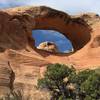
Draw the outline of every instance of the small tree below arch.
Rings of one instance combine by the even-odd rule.
[[[51,64],[53,65],[48,65],[47,67],[47,71],[45,73],[44,78],[38,80],[38,85],[40,89],[45,88],[49,90],[51,94],[51,100],[99,100],[100,98],[100,73],[98,73],[94,70],[85,70],[78,73],[76,73],[76,71],[73,66],[70,66],[58,64]]]

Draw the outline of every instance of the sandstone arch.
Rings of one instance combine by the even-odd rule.
[[[80,49],[87,44],[90,40],[91,36],[90,32],[92,31],[90,27],[83,19],[79,18],[70,18],[72,17],[67,14],[63,12],[59,11],[46,7],[40,7],[40,12],[38,16],[38,13],[35,17],[34,15],[35,27],[32,28],[35,29],[55,30],[60,32],[64,35],[71,41],[73,46],[75,50],[76,51]]]
[[[31,7],[27,8],[29,7],[23,8],[24,7],[20,8],[20,7],[14,9],[14,7],[12,10],[10,9],[7,10],[7,14],[8,12],[10,13],[14,13],[9,20],[14,22],[19,21],[23,23],[19,24],[24,28],[24,31],[28,32],[26,33],[31,39],[32,30],[37,29],[54,30],[58,31],[62,33],[71,41],[73,46],[75,50],[76,51],[80,49],[88,43],[91,37],[91,33],[90,35],[91,29],[90,27],[82,18],[78,17],[75,18],[74,16],[73,18],[69,15],[63,12],[52,9],[48,7],[41,6],[39,7]]]

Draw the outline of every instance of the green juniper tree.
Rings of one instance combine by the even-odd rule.
[[[76,71],[73,66],[70,66],[58,64],[54,64],[47,66],[47,71],[45,73],[44,78],[38,80],[38,84],[39,88],[46,88],[50,91],[52,98],[51,96],[51,100],[99,100],[100,98],[100,73],[99,71],[91,70],[86,70],[76,73]]]

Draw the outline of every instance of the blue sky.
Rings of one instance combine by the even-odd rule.
[[[31,33],[33,33],[33,36],[35,39],[36,44],[35,45],[37,46],[42,42],[48,41],[53,42],[57,45],[59,51],[62,52],[67,52],[71,50],[72,50],[72,45],[70,41],[63,35],[60,33],[56,31],[42,30],[35,30]]]
[[[1,8],[6,8],[18,6],[31,5],[35,6],[44,5],[60,10],[65,11],[67,13],[72,14],[76,14],[86,12],[92,12],[96,13],[100,15],[100,0],[0,0],[0,8],[3,9]],[[40,44],[39,43],[46,41],[51,41],[55,42],[61,52],[64,52],[72,49],[72,46],[68,39],[67,39],[63,36],[58,33],[59,32],[54,32],[55,33],[51,34],[53,32],[48,31],[40,30],[36,30],[38,31],[33,31],[33,37],[35,38],[36,42],[36,46]]]

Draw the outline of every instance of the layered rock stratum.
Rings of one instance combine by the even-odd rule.
[[[87,68],[93,69],[97,67],[100,67],[100,16],[96,14],[90,13],[81,14],[76,16],[72,16],[65,13],[61,11],[58,11],[48,7],[41,6],[39,7],[20,7],[5,9],[0,10],[0,95],[4,95],[10,93],[13,89],[16,90],[23,90],[25,95],[33,95],[34,93],[33,100],[34,100],[37,92],[37,91],[33,90],[37,83],[37,79],[43,76],[44,71],[46,70],[46,66],[49,64],[59,63],[64,64],[69,64],[74,65],[74,67],[78,70],[88,69]],[[36,49],[34,40],[32,37],[32,30],[34,30],[35,29],[44,29],[55,30],[60,32],[64,35],[71,41],[74,48],[74,52],[67,54],[56,53],[52,53],[45,51]],[[39,100],[39,97],[38,99],[35,100]]]

